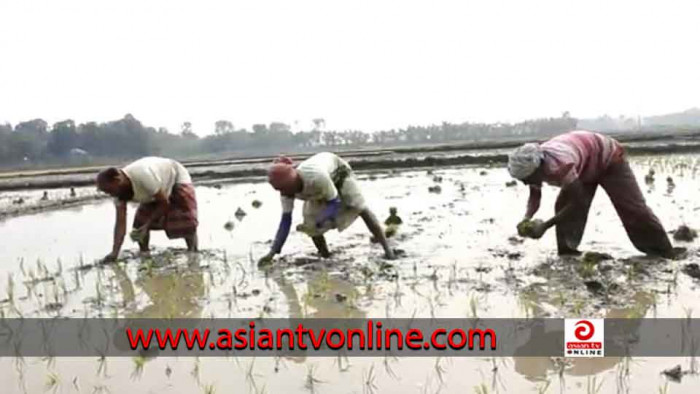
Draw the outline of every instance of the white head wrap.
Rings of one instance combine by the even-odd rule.
[[[543,153],[539,145],[535,143],[528,143],[518,148],[509,155],[508,164],[508,170],[512,177],[520,180],[524,180],[534,173],[540,165],[543,158]]]

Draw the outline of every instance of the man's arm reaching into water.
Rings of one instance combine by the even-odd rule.
[[[105,262],[115,261],[118,257],[120,251],[126,234],[126,225],[127,203],[124,201],[118,201],[115,207],[115,222],[113,238],[113,245],[112,252],[107,255],[104,259]]]
[[[269,252],[258,261],[258,264],[262,266],[271,263],[274,256],[277,254],[281,253],[282,248],[284,245],[289,234],[291,228],[292,218],[292,211],[288,212],[283,212],[273,244]]]
[[[530,190],[525,217],[526,220],[530,220],[536,214],[540,207],[542,192],[541,188],[541,184],[539,185],[530,185],[529,188]]]
[[[550,228],[569,219],[571,214],[580,209],[584,204],[584,190],[581,181],[577,179],[563,187],[561,191],[563,198],[565,198],[567,202],[565,206],[554,215],[553,217],[537,226],[534,231],[534,237],[539,238]]]

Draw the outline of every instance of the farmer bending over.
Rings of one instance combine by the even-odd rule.
[[[141,252],[149,252],[149,231],[154,230],[164,230],[169,239],[184,238],[189,251],[197,251],[197,206],[194,187],[188,172],[181,164],[174,160],[157,157],[145,157],[134,162],[121,169],[112,167],[100,172],[97,177],[97,185],[100,190],[115,197],[116,219],[112,252],[105,257],[105,261],[114,261],[118,256],[126,233],[127,201],[134,201],[140,203],[134,219],[132,237],[138,241]]]
[[[290,231],[295,197],[304,201],[303,212],[304,222],[300,228],[311,237],[320,254],[325,258],[330,255],[323,233],[331,229],[342,231],[351,225],[359,215],[364,221],[370,231],[383,247],[387,258],[394,259],[394,252],[390,248],[381,227],[374,214],[367,208],[352,170],[348,163],[333,153],[324,152],[315,155],[304,161],[295,168],[291,159],[284,157],[277,158],[268,171],[268,182],[281,193],[282,216],[276,236],[270,252],[258,262],[263,265],[270,263],[275,254],[280,253]]]
[[[599,184],[606,191],[618,214],[630,239],[636,248],[645,254],[673,258],[673,248],[661,223],[647,205],[625,156],[623,148],[616,140],[600,134],[586,131],[572,131],[553,138],[541,145],[534,143],[525,144],[509,155],[508,169],[511,176],[530,186],[530,191],[525,220],[530,220],[539,209],[541,197],[541,186],[543,181],[553,186],[562,187],[555,205],[555,216],[534,226],[532,236],[539,239],[551,226],[556,226],[557,245],[559,254],[581,254],[577,249],[582,238],[592,200]]]

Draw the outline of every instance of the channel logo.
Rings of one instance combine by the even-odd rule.
[[[604,357],[604,319],[565,319],[564,357]]]

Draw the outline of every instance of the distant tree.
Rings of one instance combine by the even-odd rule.
[[[276,122],[271,122],[269,126],[269,131],[272,133],[290,133],[291,129],[290,125],[284,124],[286,123]]]
[[[323,118],[316,118],[311,121],[314,123],[314,127],[313,130],[316,131],[320,131],[324,129],[325,129],[326,122],[325,121]]]
[[[67,155],[71,149],[79,147],[79,137],[74,120],[66,120],[64,121],[55,123],[52,128],[49,138],[47,148],[50,154],[60,157]]]
[[[193,131],[193,127],[191,122],[187,121],[181,125],[181,135],[184,137],[189,138],[196,137],[196,135]]]
[[[10,124],[0,124],[0,163],[7,163],[12,162],[15,158],[13,154],[10,149],[11,148],[11,144],[13,128]]]
[[[254,124],[252,127],[253,133],[259,136],[262,136],[268,134],[268,130],[267,125],[263,124]]]
[[[220,135],[230,133],[234,131],[234,127],[232,123],[232,122],[225,120],[220,120],[216,122],[215,123],[215,134]]]
[[[35,119],[30,121],[22,122],[16,125],[15,132],[27,134],[33,134],[37,136],[44,136],[48,134],[48,126],[47,122],[42,119]]]
[[[12,149],[24,159],[33,160],[39,160],[45,151],[48,140],[48,123],[41,119],[36,119],[29,121],[20,123],[16,125],[11,143]]]

